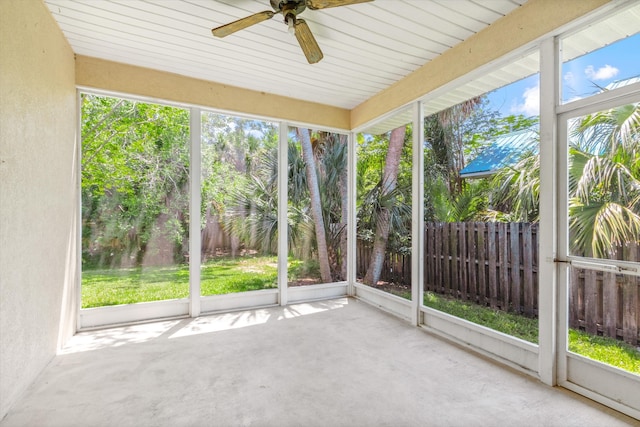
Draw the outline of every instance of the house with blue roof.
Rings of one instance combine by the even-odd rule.
[[[499,136],[475,158],[465,167],[460,172],[460,178],[483,178],[488,177],[496,173],[499,169],[516,164],[526,152],[538,152],[539,134],[537,127],[513,132]]]
[[[465,167],[460,172],[460,178],[483,178],[491,176],[499,171],[501,168],[514,165],[521,159],[523,155],[529,152],[538,153],[539,135],[538,126],[534,128],[526,129],[513,132],[499,136]],[[613,82],[606,86],[603,91],[616,89],[631,84],[640,82],[640,76],[633,77]]]

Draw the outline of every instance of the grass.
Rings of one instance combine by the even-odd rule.
[[[250,256],[252,257],[232,258],[223,258],[210,261],[205,264],[201,270],[201,295],[215,295],[241,292],[273,288],[277,288],[277,256]]]
[[[640,351],[634,347],[623,342],[606,337],[590,335],[584,332],[571,329],[569,332],[569,350],[580,355],[609,364],[633,373],[640,374]]]
[[[86,308],[172,299],[187,298],[189,294],[189,267],[185,265],[170,267],[154,267],[119,269],[96,269],[83,271],[82,280],[82,307]],[[206,262],[201,269],[201,295],[214,295],[272,288],[277,287],[277,258],[273,256],[254,256],[238,258],[219,258]]]
[[[155,267],[112,269],[85,269],[82,274],[82,308],[86,308],[174,299],[189,298],[189,268],[187,264],[169,267]],[[245,256],[236,258],[226,257],[216,258],[205,263],[201,268],[201,296],[217,295],[273,288],[277,288],[277,256]],[[304,278],[303,283],[315,283],[308,278],[319,277],[319,267],[317,262],[299,260],[291,258],[289,262],[289,281],[297,281]]]
[[[84,270],[82,274],[82,308],[89,308],[103,306],[136,303],[146,301],[154,301],[168,299],[185,298],[189,296],[188,266],[180,266],[178,267],[154,267],[140,268]]]
[[[424,304],[429,307],[522,339],[534,343],[538,343],[538,324],[537,320],[514,314],[491,309],[479,305],[446,298],[427,291],[424,298]],[[580,355],[617,367],[636,374],[640,374],[640,351],[631,345],[608,337],[594,336],[581,331],[569,329],[569,350]]]
[[[452,299],[445,298],[430,292],[425,292],[424,303],[427,306],[435,309],[495,330],[534,343],[538,343],[538,322],[536,318],[530,318],[515,314],[504,312],[468,302],[464,302]]]

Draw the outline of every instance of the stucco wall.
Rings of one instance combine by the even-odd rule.
[[[0,0],[0,408],[0,420],[9,408],[54,356],[63,330],[68,334],[73,326],[61,317],[63,303],[72,304],[64,295],[74,279],[76,238],[74,221],[77,203],[76,176],[76,119],[74,57],[69,45],[41,0]]]

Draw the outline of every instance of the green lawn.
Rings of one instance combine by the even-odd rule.
[[[425,292],[424,303],[427,306],[458,317],[522,339],[534,343],[538,343],[538,322],[536,318],[529,318],[519,315],[491,309],[480,305],[442,297],[431,292]]]
[[[142,268],[86,270],[82,272],[82,307],[86,308],[172,299],[185,298],[189,297],[189,269],[187,265],[171,267],[148,267]],[[237,258],[220,258],[209,261],[201,267],[201,295],[224,294],[277,287],[277,256],[253,256]]]
[[[538,324],[537,320],[514,314],[491,309],[479,305],[446,298],[431,292],[425,292],[424,304],[429,307],[522,339],[534,343],[538,343]],[[611,338],[591,335],[584,332],[571,329],[569,333],[569,350],[581,355],[640,375],[640,351],[634,347],[623,342]]]
[[[591,335],[581,331],[572,330],[569,331],[569,350],[573,352],[592,359],[601,361],[636,374],[640,374],[640,351],[634,347],[621,341],[610,339],[612,338]]]

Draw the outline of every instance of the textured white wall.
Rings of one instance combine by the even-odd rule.
[[[63,304],[73,306],[73,300],[66,296],[66,290],[71,289],[75,278],[75,256],[77,236],[75,222],[77,206],[76,173],[76,114],[74,56],[62,33],[41,0],[0,0],[0,420],[8,409],[54,356],[58,346],[71,331],[74,326],[60,314],[74,312],[62,309]]]

